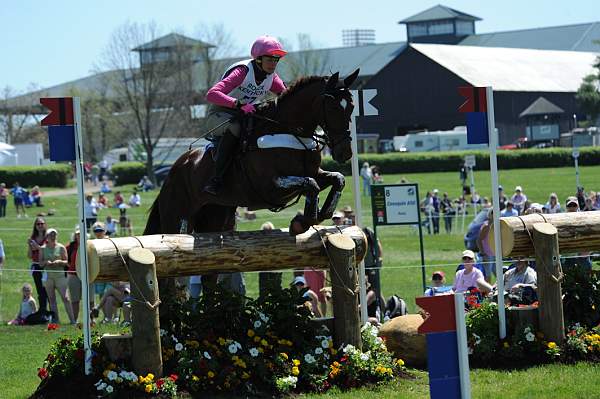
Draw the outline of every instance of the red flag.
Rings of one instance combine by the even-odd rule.
[[[487,112],[486,87],[459,87],[458,90],[459,94],[466,98],[466,100],[458,109],[459,112]]]
[[[424,297],[419,297],[415,299],[417,305],[427,312],[429,316],[418,329],[418,333],[422,334],[426,333],[439,332],[456,331],[455,307],[454,302],[454,295],[438,295],[440,296]]]
[[[74,125],[73,105],[73,101],[72,97],[64,97],[62,98],[40,98],[40,103],[49,109],[50,109],[50,113],[41,122],[41,126],[62,125]]]

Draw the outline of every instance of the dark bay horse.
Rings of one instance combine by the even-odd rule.
[[[197,149],[186,152],[175,162],[151,209],[144,234],[207,232],[215,232],[233,230],[235,223],[235,211],[238,206],[245,206],[251,209],[267,209],[282,208],[298,195],[305,194],[305,213],[300,222],[303,230],[332,216],[344,186],[344,177],[340,173],[324,171],[320,168],[322,144],[331,147],[333,159],[341,163],[348,161],[352,154],[349,127],[353,106],[352,97],[349,88],[358,75],[358,70],[344,79],[339,79],[339,72],[327,77],[309,77],[301,79],[291,86],[284,94],[260,107],[254,120],[253,137],[248,142],[253,143],[258,137],[279,133],[292,134],[297,138],[312,138],[319,125],[324,133],[316,149],[260,148],[251,144],[242,151],[238,151],[225,176],[223,188],[217,197],[201,191],[214,172],[214,161],[210,149],[203,154]],[[328,187],[332,187],[323,205],[319,208],[318,193]]]

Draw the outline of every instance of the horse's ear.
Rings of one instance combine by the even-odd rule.
[[[344,79],[344,87],[348,88],[354,83],[358,76],[360,71],[360,68],[358,68],[358,69]]]
[[[335,72],[328,80],[325,88],[325,92],[331,92],[336,88],[339,78],[339,72]]]

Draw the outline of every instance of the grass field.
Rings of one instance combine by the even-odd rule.
[[[26,257],[26,239],[31,232],[34,211],[55,208],[56,215],[46,218],[49,226],[59,229],[59,241],[65,244],[76,223],[76,201],[75,194],[45,198],[46,208],[29,209],[29,219],[16,219],[13,207],[9,204],[7,218],[0,219],[0,238],[4,243],[7,259],[0,281],[0,356],[0,379],[3,383],[1,398],[22,398],[33,392],[38,382],[36,372],[53,341],[62,334],[80,333],[74,327],[63,326],[57,331],[49,332],[40,327],[12,327],[3,325],[17,313],[21,286],[25,282],[32,282]],[[600,380],[597,365],[581,364],[571,366],[555,365],[510,372],[502,371],[476,370],[472,371],[473,397],[528,397],[541,398],[600,397],[596,388]],[[414,310],[414,297],[422,293],[419,244],[416,229],[409,227],[387,227],[378,229],[384,252],[384,267],[382,271],[382,287],[385,295],[396,293],[405,298],[410,308]],[[573,167],[552,169],[512,170],[500,173],[500,182],[509,194],[516,185],[522,185],[525,192],[532,201],[546,203],[550,192],[556,192],[561,202],[575,191],[575,179]],[[438,268],[451,274],[459,260],[463,244],[460,221],[453,234],[425,235],[424,243],[427,275]],[[348,393],[331,393],[323,397],[350,398],[418,398],[427,397],[427,373],[416,371],[417,380],[403,381],[373,390],[360,390]],[[458,173],[443,173],[384,175],[386,184],[398,183],[402,177],[419,184],[421,194],[435,187],[455,198],[460,192]],[[270,220],[278,227],[285,227],[300,206],[275,214],[265,211],[257,212],[258,218],[253,221],[239,221],[238,230],[258,230],[263,222]],[[142,193],[143,207],[129,210],[135,234],[141,234],[145,223],[145,212],[157,192]],[[580,167],[581,181],[586,189],[600,191],[600,167]],[[489,196],[491,191],[489,172],[475,172],[475,188],[484,196]],[[247,292],[252,296],[257,293],[257,273],[246,273]],[[371,225],[370,200],[363,196],[363,220]],[[347,187],[340,204],[353,204],[352,187]],[[112,210],[101,210],[99,220],[103,220],[109,212],[114,218],[119,213]],[[128,196],[132,186],[118,187]],[[100,326],[101,332],[115,327]],[[62,309],[61,320],[68,320]],[[290,274],[284,277],[291,280]]]

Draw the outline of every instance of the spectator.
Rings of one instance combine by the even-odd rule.
[[[444,220],[445,230],[447,234],[450,234],[452,229],[452,222],[456,212],[452,202],[449,198],[447,192],[443,192],[443,197],[440,203],[440,209],[444,216]]]
[[[264,295],[265,293],[270,292],[281,289],[282,277],[282,272],[272,272],[259,272],[259,291],[260,295]],[[272,222],[266,222],[262,224],[261,229],[263,231],[267,234],[275,228]]]
[[[433,296],[442,295],[453,294],[452,287],[446,285],[445,274],[443,271],[434,271],[432,275],[431,282],[431,286],[424,292],[424,296]]]
[[[2,240],[0,238],[0,279],[2,271],[5,261],[5,254]]]
[[[370,286],[375,291],[375,298],[377,298],[377,304],[381,313],[384,313],[385,301],[380,299],[383,297],[381,290],[380,273],[383,261],[383,252],[381,242],[375,235],[374,231],[367,227],[363,227],[363,231],[367,239],[367,243],[368,249],[365,255],[364,262],[367,278]]]
[[[126,205],[122,204],[122,205],[119,210],[120,214],[119,221],[118,223],[120,227],[120,230],[119,235],[122,236],[129,236],[133,235],[132,230],[132,225],[131,221],[127,215],[127,210]]]
[[[485,282],[484,276],[480,269],[475,267],[475,254],[469,250],[465,250],[462,254],[462,259],[463,263],[459,266],[459,270],[457,271],[453,287],[453,291],[458,293],[467,291],[472,288],[476,288],[481,286],[481,282]],[[461,265],[463,269],[460,269]]]
[[[96,164],[95,164],[91,166],[90,170],[90,174],[91,180],[94,186],[97,186],[99,182],[99,178],[100,170],[99,166]]]
[[[581,210],[583,210],[585,206],[585,200],[586,196],[585,194],[584,187],[578,187],[576,197],[578,201],[580,211]]]
[[[72,307],[74,320],[78,319],[82,294],[82,283],[80,279],[76,274],[77,266],[76,262],[78,250],[80,245],[80,231],[77,227],[73,235],[70,243],[66,246],[68,263],[67,276],[67,286]],[[89,291],[90,308],[94,308],[94,297],[93,284],[89,284],[88,293]]]
[[[31,261],[31,272],[36,289],[40,310],[47,312],[48,308],[48,297],[43,284],[43,268],[41,265],[41,251],[42,247],[46,242],[46,230],[47,226],[45,220],[38,216],[34,221],[32,233],[28,240],[28,257]]]
[[[118,322],[118,309],[123,307],[124,325],[129,325],[131,321],[131,316],[130,307],[126,305],[131,301],[130,290],[130,285],[126,282],[117,282],[107,288],[102,297],[98,306],[94,307],[91,313],[93,317],[97,318],[99,315],[99,309],[102,309],[104,316],[102,323],[114,323]]]
[[[495,255],[489,243],[490,233],[493,222],[493,210],[490,209],[487,219],[481,226],[478,236],[477,244],[481,258],[482,257],[485,280],[489,283],[491,280],[491,276],[492,274],[496,275],[495,264]]]
[[[374,165],[371,168],[372,171],[373,181],[374,184],[378,184],[383,183],[383,178],[381,175],[380,169],[378,166]]]
[[[148,177],[149,176],[143,176],[143,177],[140,181],[137,186],[143,190],[145,192],[152,190],[154,187],[153,183],[151,181]]]
[[[467,231],[464,237],[465,248],[473,251],[478,250],[477,241],[482,224],[487,220],[490,209],[482,209],[474,218],[472,222],[468,225]]]
[[[105,194],[111,192],[111,188],[110,187],[107,179],[105,177],[102,181],[100,189],[100,192]]]
[[[500,185],[498,186],[499,196],[499,207],[500,211],[504,210],[506,206],[506,201],[507,203],[508,199],[505,194],[502,185]]]
[[[102,239],[106,238],[106,229],[105,225],[101,222],[97,222],[93,224],[91,229],[94,235],[95,239]],[[94,284],[94,292],[98,295],[101,301],[105,291],[111,284],[104,282],[98,282]]]
[[[596,210],[600,210],[600,191],[597,191],[593,197],[593,209]]]
[[[139,207],[141,204],[141,197],[135,188],[130,197],[128,202],[129,206],[134,207]]]
[[[24,204],[25,190],[20,186],[18,182],[15,182],[12,189],[10,191],[11,195],[13,195],[13,199],[17,214],[17,218],[28,217],[25,211]]]
[[[559,202],[556,193],[551,193],[548,201],[545,205],[544,207],[549,214],[560,213],[562,212],[562,210]]]
[[[67,281],[66,270],[68,269],[67,252],[65,247],[57,241],[57,237],[58,233],[56,229],[51,228],[46,231],[46,243],[42,250],[42,265],[44,269],[44,286],[46,290],[51,311],[55,314],[53,322],[59,323],[59,317],[56,294],[56,290],[61,297],[67,314],[71,324],[76,324],[76,320],[73,316],[72,306],[67,296]]]
[[[424,223],[427,229],[429,235],[431,235],[431,229],[433,224],[432,220],[433,216],[433,205],[432,194],[428,190],[425,197],[422,201],[420,205],[420,210],[425,214],[425,218]]]
[[[7,199],[8,198],[9,192],[6,188],[6,184],[4,183],[0,183],[0,217],[6,217],[6,213]]]
[[[316,293],[308,286],[307,286],[305,278],[302,276],[296,276],[293,281],[291,285],[296,288],[298,292],[305,291],[302,295],[302,300],[301,305],[307,306],[316,317],[322,317],[318,303],[318,297]]]
[[[352,209],[349,205],[347,205],[341,210],[344,214],[344,225],[354,225],[356,224],[354,211]]]
[[[432,190],[431,203],[433,211],[432,214],[433,233],[435,234],[439,234],[439,230],[440,208],[440,201],[438,197],[439,190],[437,188]]]
[[[368,322],[376,326],[380,325],[381,316],[385,310],[385,300],[382,296],[378,296],[376,291],[373,288],[367,278],[365,282],[366,286],[366,296],[367,308]]]
[[[467,168],[463,160],[460,164],[459,169],[459,178],[461,182],[461,187],[466,187],[467,173]]]
[[[535,203],[532,203],[527,207],[523,213],[525,215],[527,215],[535,213],[539,213],[539,214],[543,213],[543,207],[541,204],[537,203],[533,202]]]
[[[520,259],[515,263],[515,267],[509,269],[504,275],[504,286],[506,291],[516,292],[525,287],[530,287],[537,291],[537,274],[535,270],[529,266],[529,262],[524,259]]]
[[[121,205],[124,204],[124,199],[120,191],[117,191],[115,194],[113,202],[114,202],[114,207],[119,208],[120,208]]]
[[[513,217],[518,216],[518,212],[514,209],[512,201],[511,202],[510,200],[506,202],[506,206],[505,208],[500,214],[501,217]]]
[[[341,212],[335,212],[332,217],[333,224],[336,226],[340,226],[344,224],[344,214]]]
[[[106,231],[106,236],[110,237],[115,235],[116,233],[116,229],[118,222],[114,219],[113,219],[111,215],[107,215],[105,223]]]
[[[586,211],[592,211],[594,210],[592,198],[590,197],[589,197],[585,199],[585,204],[583,209],[581,210]]]
[[[104,193],[100,192],[98,198],[97,203],[99,208],[108,208],[109,206],[108,200],[107,199]]]
[[[107,178],[108,164],[108,163],[106,159],[104,159],[98,163],[99,171],[99,177],[102,181],[106,176]]]
[[[561,259],[563,270],[567,270],[576,268],[580,268],[586,271],[591,271],[592,267],[591,259],[588,252],[582,252],[584,253],[579,253],[574,257],[570,257]],[[566,212],[580,212],[578,197],[571,196],[567,198],[565,204],[566,208]]]
[[[84,208],[84,213],[86,225],[86,229],[89,229],[97,220],[97,213],[99,207],[92,194],[88,193],[85,197]]]
[[[14,319],[8,322],[8,325],[22,325],[26,324],[27,317],[37,311],[37,305],[35,300],[32,296],[32,287],[29,283],[25,283],[22,288],[22,300],[20,304],[19,310],[17,314]]]
[[[313,268],[305,268],[303,273],[307,286],[309,286],[317,296],[317,306],[319,307],[319,311],[320,317],[325,317],[327,310],[327,304],[324,291],[322,291],[325,286],[326,276],[326,270],[317,270]]]
[[[481,197],[477,191],[473,191],[472,195],[471,196],[471,203],[473,206],[482,204],[482,200]]]
[[[362,179],[363,183],[363,195],[370,196],[371,194],[371,187],[373,176],[372,171],[367,162],[364,162],[360,171],[360,175]]]
[[[38,207],[43,207],[42,198],[42,194],[40,190],[39,186],[35,185],[32,189],[30,193],[31,200],[33,204],[34,204]]]
[[[577,198],[578,197],[571,196],[569,197],[568,197],[565,204],[567,213],[568,212],[579,212],[579,202]]]
[[[513,204],[514,209],[520,214],[524,211],[526,202],[527,202],[527,196],[524,194],[521,186],[516,186],[515,189],[515,193],[512,197],[511,200]]]

